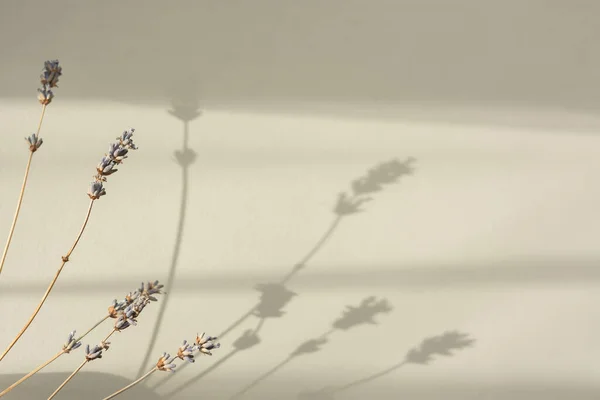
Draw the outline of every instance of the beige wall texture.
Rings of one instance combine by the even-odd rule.
[[[600,49],[599,2],[578,0],[484,1],[382,0],[57,1],[3,0],[0,4],[0,235],[8,233],[27,158],[23,137],[35,130],[40,110],[35,91],[43,60],[59,58],[64,72],[42,128],[43,146],[35,155],[19,223],[0,283],[0,345],[4,348],[24,324],[75,238],[88,207],[87,186],[108,144],[124,130],[134,126],[138,149],[106,184],[108,194],[96,203],[86,232],[38,318],[0,366],[0,390],[58,351],[72,328],[82,333],[104,315],[109,304],[147,280],[161,280],[169,293],[145,310],[137,326],[112,337],[110,351],[83,369],[57,398],[103,398],[139,376],[165,351],[173,353],[184,339],[193,339],[198,331],[220,336],[221,349],[168,377],[160,372],[124,395],[123,399],[305,400],[404,399],[486,400],[599,399],[599,388],[600,198]],[[61,358],[5,397],[9,399],[45,399],[82,360],[82,350]],[[111,330],[108,322],[88,337],[93,345]]]

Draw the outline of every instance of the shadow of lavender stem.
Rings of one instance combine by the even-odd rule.
[[[340,193],[333,210],[335,217],[329,227],[313,247],[291,270],[279,283],[258,284],[255,288],[261,292],[260,301],[241,316],[218,336],[221,339],[243,323],[246,319],[254,315],[264,320],[268,318],[281,317],[284,313],[281,309],[297,294],[286,289],[284,284],[289,282],[293,277],[306,267],[308,263],[322,248],[331,237],[340,224],[344,217],[363,212],[363,204],[372,200],[368,195],[382,190],[385,185],[396,183],[403,175],[412,175],[414,171],[413,164],[415,160],[410,156],[406,161],[402,162],[396,159],[382,163],[370,169],[365,176],[359,177],[351,182],[352,194],[350,195],[344,192]],[[169,375],[150,387],[155,389],[167,383],[173,376]],[[183,364],[179,370],[186,368],[189,364]]]
[[[238,327],[248,319],[253,316],[258,317],[261,325],[262,326],[267,318],[281,317],[284,313],[282,310],[296,293],[289,291],[283,284],[289,281],[295,275],[314,257],[332,235],[340,223],[342,216],[337,216],[332,222],[330,226],[325,233],[312,249],[302,258],[300,263],[296,264],[288,274],[282,279],[281,283],[276,283],[256,284],[255,289],[261,292],[261,297],[258,303],[252,307],[222,332],[218,336],[220,340]],[[148,387],[156,389],[165,384],[174,377],[171,373],[154,384]],[[184,363],[179,369],[180,371],[190,366]],[[202,373],[191,380],[194,381],[198,378],[206,375]]]
[[[476,342],[467,334],[456,331],[448,331],[440,335],[427,338],[422,341],[421,344],[409,350],[405,356],[403,361],[390,367],[376,373],[354,381],[344,385],[335,387],[327,387],[317,391],[311,392],[303,392],[298,395],[298,400],[334,400],[336,394],[350,389],[354,387],[366,384],[377,379],[385,376],[409,364],[429,365],[435,355],[450,357],[454,355],[453,351],[460,350],[470,347]]]
[[[201,379],[216,369],[238,353],[249,349],[259,344],[261,340],[258,334],[264,324],[264,319],[260,319],[254,330],[249,329],[244,332],[241,337],[234,341],[233,346],[233,350],[229,352],[226,356],[220,359],[211,366],[199,374],[191,378],[164,395],[162,397],[169,399],[171,398],[185,389],[195,382]],[[156,384],[150,388],[153,390],[159,385]]]
[[[332,328],[316,338],[310,339],[300,344],[288,357],[232,396],[229,400],[234,400],[239,398],[256,386],[292,361],[293,359],[302,355],[312,354],[322,350],[322,346],[328,343],[330,337],[334,332],[339,330],[346,331],[363,324],[376,325],[375,316],[379,314],[392,312],[392,307],[385,298],[377,301],[375,296],[369,296],[362,301],[358,307],[352,306],[347,306],[343,312],[341,317],[335,320],[332,324]]]
[[[189,193],[189,168],[196,160],[196,153],[188,147],[189,139],[189,122],[202,114],[198,110],[198,104],[193,101],[173,101],[173,109],[168,112],[183,122],[183,137],[182,150],[173,152],[175,160],[181,167],[181,190],[178,221],[174,246],[167,278],[165,282],[165,289],[166,293],[170,293],[174,282],[182,244],[186,217]],[[143,360],[137,373],[138,377],[145,373],[149,367],[150,359],[157,341],[170,298],[166,295],[164,300],[161,304],[148,346]]]

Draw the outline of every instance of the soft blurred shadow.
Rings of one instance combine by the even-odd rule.
[[[348,306],[341,317],[333,322],[332,328],[319,336],[301,343],[289,356],[245,387],[231,397],[230,400],[238,399],[253,388],[289,363],[295,358],[304,355],[315,353],[322,350],[322,347],[328,342],[331,335],[337,330],[341,330],[346,331],[357,326],[364,324],[376,325],[374,318],[378,314],[391,312],[392,308],[386,299],[377,300],[375,296],[370,296],[362,301],[358,307],[352,306]],[[176,392],[174,391],[166,395],[167,399]],[[186,385],[181,386],[182,390]],[[188,382],[191,384],[196,382]]]
[[[65,98],[103,99],[136,103],[167,102],[171,85],[181,75],[198,77],[206,109],[278,110],[315,112],[323,107],[347,105],[346,116],[352,116],[368,107],[407,105],[423,109],[433,105],[493,107],[538,108],[600,114],[600,53],[595,44],[600,37],[596,16],[600,13],[600,2],[590,1],[505,0],[496,2],[419,0],[332,0],[328,1],[262,0],[253,1],[179,0],[176,6],[168,2],[134,0],[123,2],[54,0],[52,7],[39,13],[37,0],[2,0],[0,16],[0,43],[3,53],[0,75],[1,97],[35,96],[35,79],[42,57],[59,57],[66,70],[61,95]],[[472,123],[483,116],[473,113],[463,116],[464,122]],[[502,123],[515,124],[515,116],[505,114]],[[435,118],[434,113],[420,112],[421,118]],[[544,124],[543,118],[527,121],[532,124]],[[52,35],[48,35],[47,21],[52,21]]]
[[[410,158],[403,162],[396,159],[387,162],[381,163],[367,171],[365,175],[352,181],[350,194],[343,192],[338,196],[338,200],[333,210],[334,216],[332,223],[325,233],[312,249],[277,283],[262,283],[254,286],[260,293],[259,302],[239,317],[219,335],[220,340],[252,316],[258,318],[257,328],[250,330],[246,330],[233,350],[217,363],[172,392],[177,392],[182,388],[193,383],[228,360],[240,351],[248,349],[260,343],[258,333],[267,319],[281,318],[285,313],[284,308],[296,294],[285,286],[293,277],[306,268],[308,263],[318,252],[332,235],[343,219],[349,216],[364,211],[362,207],[365,202],[372,200],[370,196],[383,190],[386,185],[397,183],[402,176],[411,175],[414,171],[414,159]],[[361,308],[351,308],[347,309],[348,316],[344,319],[340,320],[339,324],[348,324],[333,327],[337,329],[347,329],[353,326],[354,317],[361,323],[366,311]],[[372,299],[368,299],[360,306],[373,311],[377,311],[381,304],[371,305]],[[168,376],[149,387],[155,389],[167,383],[172,377]],[[188,364],[183,364],[179,370],[186,368]],[[370,306],[377,307],[372,310]]]
[[[420,345],[409,350],[405,357],[401,362],[381,371],[341,386],[324,388],[318,391],[312,392],[303,392],[298,395],[298,400],[334,400],[339,393],[357,386],[366,384],[372,381],[387,375],[395,371],[408,364],[413,364],[428,365],[433,359],[435,355],[445,356],[448,357],[454,355],[453,351],[460,350],[472,346],[475,340],[470,338],[467,334],[456,331],[448,331],[440,335],[426,338]]]
[[[130,384],[131,380],[113,374],[94,372],[86,372],[82,371],[73,378],[55,398],[74,400],[89,399],[91,395],[97,398],[103,398]],[[16,388],[4,397],[8,400],[32,400],[45,399],[52,394],[57,387],[68,377],[71,373],[40,373]],[[142,385],[138,385],[118,396],[118,399],[134,399],[157,400],[162,398]],[[22,377],[24,374],[18,374],[0,375],[0,388],[5,388]]]
[[[158,314],[144,358],[138,371],[138,376],[140,376],[148,370],[151,356],[160,333],[160,329],[166,312],[169,301],[169,294],[175,280],[177,267],[183,239],[186,215],[188,203],[189,179],[189,168],[195,161],[197,156],[195,151],[189,147],[189,123],[201,115],[199,101],[194,92],[186,92],[178,90],[179,97],[173,98],[172,107],[168,112],[183,123],[183,130],[182,145],[181,149],[174,152],[174,160],[181,168],[181,189],[178,220],[174,245],[166,281],[164,283],[164,289],[167,294],[161,302]]]

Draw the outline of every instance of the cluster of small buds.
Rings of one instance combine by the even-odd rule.
[[[81,346],[81,342],[76,340],[75,335],[76,335],[76,331],[74,330],[69,333],[69,334],[67,342],[63,345],[63,350],[65,353],[69,353],[73,350],[77,349]]]
[[[149,282],[146,284],[142,283],[138,290],[141,295],[151,301],[157,301],[157,298],[153,295],[157,294],[161,294],[166,293],[162,291],[164,284],[160,284],[158,280],[153,281],[155,282]]]
[[[191,344],[184,340],[182,344],[179,348],[176,355],[172,358],[169,353],[164,353],[159,359],[156,365],[156,368],[161,371],[171,372],[175,372],[176,365],[173,363],[177,358],[191,363],[195,363],[194,352],[198,351],[207,355],[212,355],[211,349],[212,350],[220,348],[220,343],[215,343],[218,337],[206,336],[204,332],[202,335],[197,335],[195,343]]]
[[[28,142],[30,151],[33,152],[37,151],[41,146],[43,144],[43,140],[35,133],[34,132],[31,136],[27,137],[24,139]]]
[[[86,355],[85,357],[87,361],[91,361],[93,360],[102,358],[102,353],[104,349],[104,346],[100,346],[96,345],[92,348],[90,348],[90,344],[86,345]]]
[[[177,357],[181,359],[190,363],[194,363],[195,361],[194,356],[193,354],[196,349],[196,345],[191,345],[185,340],[184,339],[182,346],[180,346],[177,353]]]
[[[171,358],[170,354],[166,353],[162,353],[164,354],[161,356],[156,364],[156,368],[161,371],[168,372],[175,372],[176,364],[172,363],[176,357]]]
[[[106,177],[118,171],[117,165],[121,164],[128,155],[129,151],[139,149],[134,143],[132,137],[135,130],[131,129],[123,132],[118,138],[116,142],[110,144],[108,151],[96,167],[97,174],[93,177],[94,179],[88,191],[88,196],[93,200],[95,200],[106,194],[106,192],[103,186],[103,182],[106,182]]]
[[[211,350],[220,348],[220,343],[214,343],[219,338],[210,336],[205,336],[205,333],[202,333],[202,335],[197,335],[196,339],[195,344],[196,349],[202,353],[207,355],[212,356]]]
[[[114,326],[116,330],[121,331],[131,326],[137,326],[137,319],[147,304],[151,301],[141,295],[132,303],[127,306],[117,317]]]
[[[43,105],[49,105],[54,97],[54,95],[51,89],[58,86],[59,77],[62,75],[62,68],[59,64],[59,60],[49,60],[44,63],[44,68],[40,76],[41,88],[38,88],[38,101]]]
[[[113,300],[111,304],[108,308],[108,313],[110,317],[116,319],[114,326],[116,330],[121,331],[133,325],[137,325],[137,318],[143,310],[150,302],[159,300],[154,295],[165,293],[161,289],[165,286],[154,280],[154,282],[142,283],[139,289],[129,293],[125,297],[123,301]]]

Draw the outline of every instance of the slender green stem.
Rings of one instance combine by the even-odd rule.
[[[8,393],[16,387],[35,374],[64,354],[66,353],[62,350],[45,362],[20,379],[4,390],[4,391],[0,392],[0,397],[1,397]]]
[[[85,359],[71,375],[53,392],[47,400],[49,400],[53,399],[64,386],[79,372],[88,361],[88,359]]]
[[[33,313],[25,325],[0,357],[1,362],[9,352],[25,332],[31,324],[41,309],[66,264],[69,260],[69,258],[79,242],[88,223],[94,202],[93,198],[90,202],[85,218],[84,222],[73,244],[65,256],[62,257],[62,263],[48,287],[44,295]]]
[[[30,152],[26,166],[25,174],[23,180],[18,200],[17,205],[6,243],[0,261],[0,275],[3,269],[8,252],[12,239],[19,215],[24,195],[25,190],[27,183],[34,151],[30,150]],[[39,134],[47,105],[42,105],[41,115],[39,120],[37,129],[36,136],[39,136]]]
[[[155,367],[149,371],[145,374],[130,384],[117,391],[109,396],[104,398],[103,400],[107,400],[111,399],[115,397],[136,385],[148,377],[153,373],[159,369]]]

